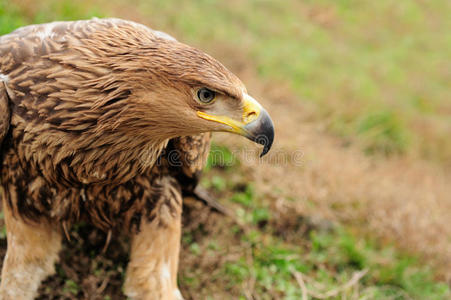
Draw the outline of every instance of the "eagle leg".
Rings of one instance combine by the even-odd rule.
[[[47,276],[53,274],[55,271],[54,265],[58,258],[58,254],[61,248],[61,233],[54,230],[49,223],[43,222],[36,224],[30,224],[23,222],[20,218],[16,218],[11,212],[4,200],[3,207],[8,241],[7,252],[5,256],[2,271],[0,290],[0,299],[7,300],[17,299],[28,300],[34,299],[40,284]]]
[[[139,232],[132,236],[130,259],[127,268],[124,286],[124,291],[127,297],[134,300],[143,299],[180,300],[183,298],[177,286],[177,277],[181,232],[182,197],[180,189],[176,181],[171,178],[164,177],[159,184],[158,194],[159,198],[156,202],[154,212],[149,218],[143,218],[140,225]]]

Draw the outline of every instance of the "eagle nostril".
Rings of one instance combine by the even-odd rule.
[[[254,111],[250,111],[252,112],[249,112],[245,114],[243,119],[246,124],[251,122],[257,118],[257,113]]]

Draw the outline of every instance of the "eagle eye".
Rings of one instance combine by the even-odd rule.
[[[213,91],[207,88],[202,88],[198,90],[197,95],[198,98],[200,102],[204,103],[208,103],[212,102],[215,98],[216,97],[216,93]]]

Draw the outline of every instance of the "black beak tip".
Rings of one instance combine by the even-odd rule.
[[[258,143],[262,145],[263,145],[263,149],[260,155],[260,158],[267,154],[271,148],[273,143],[274,137],[274,128],[272,127],[269,128],[272,130],[268,130],[266,134],[264,135],[259,136],[256,141]]]
[[[255,121],[247,126],[247,130],[249,134],[247,137],[251,140],[259,144],[263,145],[263,150],[259,157],[262,157],[269,152],[273,143],[274,137],[274,126],[272,121],[269,115],[266,111],[262,111],[261,116]]]
[[[264,146],[262,153],[260,154],[260,158],[261,158],[269,152],[270,148],[270,146]]]

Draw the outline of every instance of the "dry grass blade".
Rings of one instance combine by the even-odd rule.
[[[65,222],[63,222],[62,225],[65,236],[67,240],[68,241],[70,242],[71,240],[69,232],[67,227],[67,223]]]
[[[302,300],[307,300],[308,298],[308,291],[305,285],[305,283],[303,279],[302,273],[294,271],[292,271],[292,273],[298,283],[301,288],[302,294]]]
[[[365,269],[354,273],[352,277],[348,282],[343,285],[324,293],[320,293],[309,290],[306,287],[304,281],[300,272],[292,271],[293,275],[297,281],[301,289],[302,293],[303,300],[307,300],[307,294],[308,294],[315,298],[320,299],[327,299],[338,296],[342,292],[347,290],[357,284],[361,278],[362,278],[368,273],[368,269]]]
[[[101,252],[103,254],[105,254],[107,250],[111,240],[112,234],[112,230],[109,230],[107,234],[107,235],[106,239],[105,244]]]
[[[97,295],[102,295],[102,294],[107,286],[109,281],[109,278],[105,278],[102,282],[101,284],[96,291]]]

